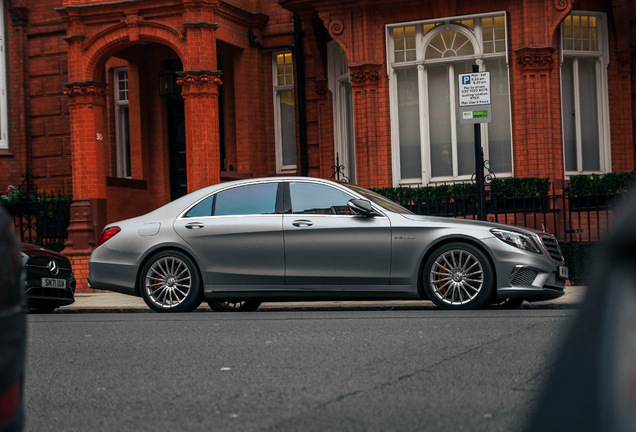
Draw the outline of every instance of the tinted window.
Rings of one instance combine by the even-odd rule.
[[[311,183],[290,183],[290,190],[292,209],[292,213],[297,214],[352,214],[347,205],[348,201],[355,197],[331,187],[323,185]]]
[[[214,216],[233,215],[245,215],[276,214],[276,199],[278,183],[267,183],[265,184],[259,184],[242,186],[223,191],[216,194],[216,201],[214,205]]]
[[[188,212],[184,217],[197,217],[212,216],[212,207],[214,196],[210,196],[199,203]]]

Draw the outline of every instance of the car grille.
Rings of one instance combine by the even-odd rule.
[[[58,266],[60,270],[60,272],[65,271],[69,271],[70,273],[71,267],[70,262],[67,260],[56,258],[46,257],[42,257],[38,256],[29,258],[25,265],[27,268],[42,269],[48,272],[48,265],[50,261],[54,260]]]
[[[534,281],[536,277],[538,272],[529,268],[519,268],[514,274],[511,281],[511,285],[531,285]]]
[[[553,261],[558,264],[563,264],[564,260],[558,243],[555,237],[545,234],[540,234],[539,236],[543,244],[544,248],[547,253],[548,257]]]
[[[66,289],[47,288],[36,287],[28,289],[26,293],[26,297],[30,300],[43,299],[51,299],[73,300],[74,298],[72,292]]]

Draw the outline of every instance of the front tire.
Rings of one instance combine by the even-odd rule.
[[[140,277],[140,288],[143,299],[150,309],[157,312],[190,312],[196,309],[202,302],[202,294],[201,281],[197,267],[191,258],[179,251],[163,251],[152,257],[143,267]]]
[[[484,306],[490,297],[494,284],[494,271],[489,259],[481,250],[470,244],[459,242],[455,242],[440,246],[431,254],[425,265],[423,275],[423,286],[430,300],[434,302],[440,309],[459,310],[477,309]]]
[[[216,312],[251,312],[257,310],[261,303],[260,301],[248,300],[244,301],[232,301],[222,302],[206,301],[211,309]]]

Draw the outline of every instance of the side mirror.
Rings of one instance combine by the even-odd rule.
[[[354,213],[369,217],[377,214],[373,209],[370,202],[366,200],[360,199],[350,199],[347,204],[349,209]]]

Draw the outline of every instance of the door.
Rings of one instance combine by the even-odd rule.
[[[331,186],[308,181],[287,183],[286,204],[287,213],[283,217],[286,265],[285,284],[304,287],[319,286],[332,290],[339,285],[340,289],[354,291],[380,289],[380,286],[388,286],[390,277],[391,239],[391,229],[389,219],[383,216],[367,217],[352,214],[347,207],[347,202],[355,197],[341,190]]]
[[[166,99],[167,105],[168,131],[169,153],[170,199],[174,200],[187,194],[187,173],[186,150],[185,117],[184,101],[181,95],[177,93],[171,96]],[[166,62],[166,67],[174,72],[178,72],[184,70],[180,60],[170,60]]]
[[[284,252],[282,226],[282,214],[276,211],[279,184],[275,182],[263,183],[239,186],[224,190],[208,197],[195,206],[183,217],[176,220],[174,226],[176,231],[197,253],[203,261],[208,284],[219,286],[232,286],[231,290],[236,290],[239,285],[251,289],[265,288],[269,285],[284,285]],[[279,204],[282,208],[282,194]]]

